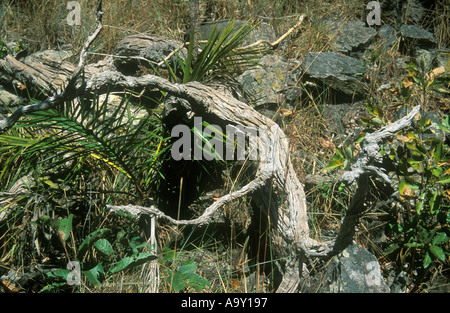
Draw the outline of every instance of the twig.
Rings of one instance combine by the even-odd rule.
[[[262,44],[266,44],[273,48],[275,48],[286,38],[295,30],[301,25],[304,19],[305,15],[301,14],[303,15],[300,15],[299,20],[296,25],[295,25],[290,29],[287,32],[274,42],[271,42],[267,40],[260,40],[247,46],[238,48],[240,50],[248,49],[253,48]]]
[[[253,192],[257,190],[265,184],[268,178],[266,174],[261,174],[261,175],[248,184],[236,191],[221,197],[208,207],[200,217],[190,220],[177,220],[165,214],[154,206],[147,207],[132,205],[123,206],[107,205],[106,207],[113,212],[120,210],[126,211],[135,216],[139,216],[141,214],[147,214],[154,216],[158,219],[162,219],[176,225],[201,225],[209,223],[215,212],[224,205],[251,192]]]

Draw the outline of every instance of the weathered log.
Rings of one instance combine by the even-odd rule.
[[[75,67],[66,62],[56,67],[52,64],[49,66],[43,62],[42,63],[32,62],[27,64],[17,60],[12,55],[7,55],[4,59],[0,60],[0,72],[3,72],[0,76],[0,83],[5,86],[14,87],[10,84],[15,81],[19,82],[22,86],[21,89],[27,88],[35,93],[41,93],[46,97],[50,96],[58,91],[62,91],[63,84],[67,82],[68,78],[71,74]],[[61,67],[61,72],[57,71],[58,67]]]

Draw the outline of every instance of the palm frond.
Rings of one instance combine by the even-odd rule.
[[[143,193],[148,190],[154,176],[153,170],[159,156],[164,152],[162,132],[158,117],[140,108],[134,107],[126,96],[122,97],[119,103],[113,105],[108,102],[109,94],[103,100],[95,96],[93,100],[81,99],[76,102],[68,102],[58,109],[36,112],[30,115],[29,118],[16,125],[14,129],[26,129],[32,134],[44,134],[36,138],[25,138],[18,136],[4,135],[0,136],[0,149],[22,148],[23,152],[28,160],[35,159],[41,167],[42,172],[54,172],[58,168],[70,163],[84,162],[88,161],[116,172],[125,176],[125,181],[130,181],[138,192]]]
[[[176,57],[172,69],[167,62],[165,64],[173,81],[177,81],[177,68],[181,68],[182,75],[181,82],[186,83],[192,81],[204,81],[219,76],[230,76],[230,74],[237,74],[259,63],[261,55],[261,50],[254,48],[242,49],[240,46],[246,37],[256,26],[251,23],[245,23],[241,28],[236,29],[234,20],[232,20],[226,28],[221,31],[217,30],[217,24],[213,29],[206,43],[200,45],[201,51],[196,57],[193,52],[195,48],[193,44],[189,44],[187,54],[185,58]],[[190,37],[192,43],[193,35],[193,31]]]

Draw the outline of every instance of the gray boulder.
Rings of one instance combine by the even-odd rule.
[[[12,108],[18,106],[26,100],[22,98],[21,97],[9,92],[9,91],[4,90],[2,86],[0,86],[0,114],[5,114],[9,113],[9,112],[8,108]]]
[[[296,99],[296,89],[294,85],[298,78],[295,72],[291,73],[294,63],[290,64],[279,57],[275,55],[267,55],[262,58],[258,67],[246,71],[237,78],[242,90],[243,96],[248,103],[255,107],[271,105],[276,106],[285,100],[292,101]]]
[[[361,60],[351,57],[339,54],[335,52],[310,52],[302,59],[302,68],[307,77],[322,83],[323,87],[326,88],[330,87],[331,89],[348,96],[360,96],[364,94],[364,84],[362,80],[366,69],[362,64]],[[349,99],[341,99],[345,101]]]
[[[375,37],[377,33],[375,29],[370,27],[367,27],[364,22],[360,20],[342,21],[329,20],[325,22],[328,27],[332,38],[332,45],[335,50],[343,53],[347,53],[367,47]]]
[[[119,71],[126,75],[134,75],[138,69],[139,65],[150,68],[161,62],[170,54],[174,51],[179,49],[184,44],[180,40],[149,34],[136,34],[125,37],[114,49],[113,53],[116,57],[114,64],[118,71]],[[177,55],[168,60],[168,64],[171,66],[173,61],[177,56],[183,59],[187,54],[187,50],[184,48],[179,51]],[[166,66],[164,63],[162,67]]]
[[[333,258],[328,266],[325,276],[325,282],[320,291],[330,293],[389,293],[390,291],[381,273],[380,266],[376,257],[365,249],[353,243],[341,253]]]
[[[387,24],[382,26],[381,26],[379,30],[378,29],[379,42],[384,52],[385,51],[392,49],[396,43],[398,39],[397,31],[396,30],[393,26]]]
[[[424,29],[414,25],[402,25],[400,29],[400,33],[404,42],[404,43],[417,46],[424,48],[432,47],[438,42],[432,33]]]

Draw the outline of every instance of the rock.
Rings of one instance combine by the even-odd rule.
[[[402,2],[402,14],[406,20],[405,22],[411,22],[417,24],[421,24],[426,16],[427,16],[427,11],[425,7],[424,6],[424,2],[429,2],[431,1],[411,0],[407,0],[409,1]]]
[[[9,107],[9,108],[18,106],[19,105],[25,101],[26,100],[22,98],[5,90],[0,86],[0,113],[3,114],[8,114],[8,110],[4,107]]]
[[[163,61],[170,53],[180,48],[183,44],[180,40],[159,36],[147,34],[138,34],[125,37],[115,48],[112,55],[119,56],[115,59],[114,64],[118,71],[126,75],[134,75],[137,71],[139,65],[151,68],[158,63]],[[167,63],[171,66],[175,63],[172,61],[178,57],[183,58],[187,55],[187,51],[184,47],[173,57],[169,59]],[[161,67],[165,67],[164,63]]]
[[[377,1],[381,3],[382,21],[395,25],[399,25],[406,22],[410,22],[418,25],[422,24],[427,17],[427,10],[431,9],[430,5],[435,1],[410,0],[406,1],[390,0]]]
[[[414,25],[402,25],[400,29],[400,33],[402,37],[403,44],[408,48],[411,46],[423,48],[428,48],[432,47],[438,42],[432,33],[424,29]]]
[[[329,31],[333,38],[331,43],[335,50],[344,53],[348,53],[368,46],[375,37],[377,33],[375,29],[370,27],[366,27],[365,23],[361,20],[343,21],[328,20],[324,23],[329,27]]]
[[[437,51],[436,60],[436,66],[439,67],[443,67],[445,70],[445,76],[450,76],[450,49],[441,49]]]
[[[302,59],[302,70],[308,77],[321,83],[319,87],[326,88],[330,87],[332,90],[337,91],[336,98],[336,103],[348,102],[349,98],[356,96],[362,96],[364,93],[364,89],[362,79],[363,75],[366,71],[359,59],[354,58],[336,53],[337,52],[310,52]],[[347,97],[343,97],[345,94]]]
[[[207,22],[203,23],[199,26],[198,35],[198,39],[201,40],[208,40],[215,27],[216,28],[216,32],[221,32],[229,26],[232,21],[228,19],[223,19],[225,20],[220,20],[212,22]],[[234,29],[231,34],[233,34],[236,30],[245,25],[244,21],[235,20],[234,23]]]
[[[257,42],[261,40],[266,40],[270,42],[273,42],[277,40],[277,35],[275,31],[270,24],[266,23],[262,23],[252,31],[245,39],[242,45],[243,46],[249,45],[253,43]]]
[[[353,140],[353,136],[355,133],[359,134],[359,129],[361,126],[361,118],[366,115],[366,106],[364,101],[357,101],[353,103],[349,103],[330,105],[323,105],[323,116],[327,121],[327,128],[330,133],[336,134],[340,136],[344,134]]]
[[[381,46],[383,51],[391,50],[397,42],[398,38],[397,32],[393,26],[387,24],[380,27],[378,31],[378,35],[380,43]]]
[[[341,293],[388,293],[390,290],[385,281],[381,273],[380,266],[376,257],[365,249],[354,243],[338,255],[333,258],[328,266],[325,276],[325,284],[320,291],[322,292]]]
[[[295,72],[293,73],[290,72],[295,64],[294,63],[290,64],[279,57],[275,55],[266,55],[261,60],[260,65],[256,68],[248,70],[239,76],[237,80],[241,86],[244,98],[252,106],[257,107],[271,105],[278,105],[284,100],[293,101],[296,97],[296,91],[294,85],[298,78]]]
[[[44,50],[42,51],[36,52],[24,58],[23,62],[27,64],[36,62],[40,62],[43,60],[51,60],[55,62],[61,62],[66,60],[72,56],[72,52],[65,50]]]

